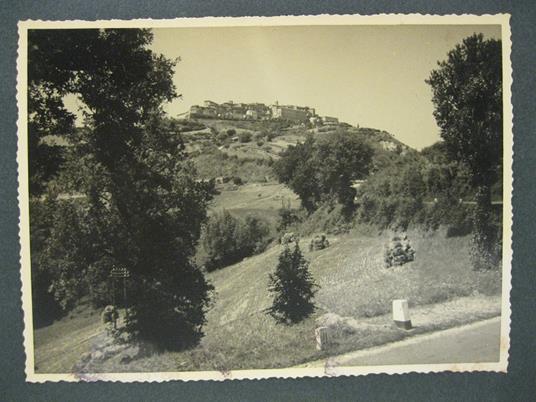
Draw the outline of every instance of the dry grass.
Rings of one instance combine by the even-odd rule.
[[[417,261],[398,268],[385,269],[382,264],[383,243],[389,236],[360,236],[352,234],[330,239],[332,246],[324,251],[304,252],[311,263],[311,272],[321,286],[316,299],[320,308],[314,316],[297,325],[292,326],[278,325],[262,311],[270,305],[271,298],[267,290],[267,276],[274,269],[281,247],[276,246],[259,255],[209,275],[218,292],[214,308],[209,312],[206,333],[199,348],[189,352],[164,354],[141,359],[128,365],[128,370],[150,370],[154,367],[185,370],[218,370],[287,367],[326,356],[381,344],[400,339],[409,335],[392,325],[389,312],[393,298],[407,298],[415,312],[414,320],[419,325],[414,334],[448,327],[499,314],[500,273],[496,272],[477,273],[470,269],[466,238],[445,238],[441,232],[434,235],[410,231],[409,235],[417,252]],[[315,317],[327,311],[357,318],[361,325],[354,332],[336,340],[332,350],[320,352],[315,349],[314,337]],[[441,304],[430,308],[430,304],[454,299],[446,310]],[[439,314],[430,309],[441,309],[441,319],[431,318]],[[106,370],[118,369],[111,361]],[[303,239],[301,248],[306,249],[307,239]]]
[[[211,209],[225,209],[229,210],[238,209],[269,210],[277,210],[282,207],[282,203],[291,203],[291,207],[298,208],[300,204],[299,199],[295,193],[283,184],[275,183],[253,183],[236,187],[236,190],[223,190],[213,201],[211,205]]]
[[[208,314],[205,335],[199,347],[191,351],[159,354],[135,360],[123,366],[113,357],[98,367],[98,371],[140,371],[217,370],[284,367],[303,363],[307,361],[400,339],[409,335],[392,325],[389,313],[392,299],[407,298],[418,323],[417,333],[444,328],[500,314],[500,272],[475,272],[470,269],[467,238],[445,238],[444,233],[431,234],[414,231],[408,234],[416,253],[416,261],[397,268],[385,269],[382,264],[383,246],[390,236],[373,234],[367,235],[352,233],[336,238],[330,237],[331,246],[326,250],[307,252],[308,239],[302,239],[302,248],[306,257],[311,261],[310,269],[320,288],[316,298],[319,309],[315,315],[295,326],[278,325],[262,311],[271,304],[271,296],[267,291],[268,275],[275,267],[282,246],[274,246],[263,253],[208,275],[217,292],[214,308]],[[343,316],[352,316],[361,324],[354,332],[338,340],[330,351],[316,351],[314,339],[315,317],[327,311]],[[438,313],[434,310],[449,305],[443,320],[432,319]],[[69,337],[71,333],[54,330],[56,337]]]
[[[487,295],[500,294],[501,273],[496,271],[484,272],[476,272],[471,269],[469,259],[468,237],[446,238],[442,232],[428,233],[413,231],[408,234],[416,253],[415,261],[404,266],[387,269],[383,268],[383,246],[389,237],[389,233],[379,237],[346,237],[344,241],[334,243],[333,247],[324,253],[320,252],[317,258],[313,258],[311,267],[323,290],[319,292],[317,300],[328,310],[338,314],[359,317],[371,317],[389,312],[391,300],[401,298],[408,299],[410,306],[436,303],[478,292]]]
[[[272,230],[274,236],[278,224],[279,216],[278,212],[282,205],[289,205],[293,208],[298,208],[300,204],[299,198],[289,188],[282,184],[276,183],[252,183],[239,186],[234,186],[234,189],[223,189],[220,194],[215,197],[210,206],[210,213],[218,212],[224,209],[228,210],[232,214],[242,217],[250,215],[268,221]]]
[[[87,305],[83,305],[67,316],[56,322],[52,325],[38,329],[34,331],[34,350],[35,368],[36,372],[59,373],[70,371],[74,363],[76,363],[82,354],[91,348],[92,339],[102,332],[99,313]]]

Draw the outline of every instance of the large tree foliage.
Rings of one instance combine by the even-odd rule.
[[[422,217],[422,213],[426,191],[422,173],[423,162],[420,158],[413,155],[408,155],[385,167],[370,177],[359,189],[356,196],[358,206],[357,215],[360,220],[364,222],[376,224],[383,228],[390,227],[406,230],[410,223],[417,223]]]
[[[205,226],[201,239],[202,249],[204,253],[204,265],[209,272],[232,264],[252,255],[264,251],[266,247],[271,240],[269,223],[264,219],[249,215],[242,219],[234,217],[226,210],[221,211],[223,212],[212,215]]]
[[[435,108],[434,115],[441,130],[441,135],[451,155],[468,165],[471,171],[474,184],[478,186],[489,185],[496,179],[498,166],[502,159],[502,70],[501,41],[492,39],[484,40],[483,35],[476,34],[465,39],[448,53],[447,60],[438,63],[439,68],[432,71],[427,82],[432,88]]]
[[[355,191],[352,187],[352,181],[366,177],[370,168],[373,152],[371,146],[358,137],[345,131],[339,131],[332,134],[316,138],[308,137],[305,142],[289,147],[282,153],[282,157],[274,165],[274,170],[280,181],[289,185],[299,196],[304,207],[310,212],[314,211],[323,200],[333,199],[349,209],[352,209]]]
[[[82,193],[83,199],[77,208],[63,207],[54,222],[43,250],[40,268],[52,272],[54,278],[51,289],[65,307],[72,302],[65,294],[76,298],[80,293],[75,285],[82,284],[99,297],[107,297],[106,281],[113,266],[125,267],[132,273],[127,288],[131,296],[127,327],[132,334],[170,348],[184,347],[198,340],[201,335],[211,287],[192,260],[212,190],[209,184],[197,180],[195,170],[188,159],[178,132],[162,122],[162,104],[177,96],[172,81],[174,62],[152,52],[148,47],[152,39],[151,31],[134,29],[111,30],[42,30],[29,32],[29,104],[37,105],[29,110],[29,135],[36,138],[37,149],[30,148],[30,159],[42,160],[39,149],[44,136],[60,136],[69,143],[66,160],[58,166],[50,165],[49,186],[55,181],[67,194]],[[84,106],[85,130],[75,130],[72,126],[72,117],[63,104],[65,94],[75,94]],[[44,187],[44,179],[37,164],[30,177],[39,178],[36,194]],[[49,119],[48,115],[58,115],[58,119]]]
[[[450,154],[453,158],[466,164],[471,174],[472,183],[477,187],[476,201],[477,205],[474,218],[475,230],[475,245],[478,255],[483,256],[475,264],[482,267],[493,265],[495,259],[491,250],[496,237],[490,224],[491,198],[491,187],[496,180],[502,160],[502,72],[501,41],[493,39],[484,40],[483,34],[474,34],[464,40],[448,53],[447,59],[438,63],[438,69],[432,71],[426,82],[431,86],[433,93],[434,115],[441,130],[441,135]]]
[[[273,295],[273,302],[271,307],[267,309],[268,314],[275,318],[279,322],[291,324],[299,322],[314,312],[315,308],[313,299],[318,287],[315,283],[313,278],[309,270],[309,264],[302,254],[298,244],[296,243],[292,251],[286,244],[280,255],[277,267],[275,272],[269,275],[269,290]]]

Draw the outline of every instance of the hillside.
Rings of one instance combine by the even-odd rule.
[[[412,306],[434,303],[478,292],[492,294],[499,292],[500,273],[492,272],[481,274],[466,269],[469,256],[466,238],[446,238],[441,234],[431,235],[410,234],[418,254],[416,261],[403,267],[388,269],[383,268],[383,244],[388,236],[364,236],[353,233],[336,238],[330,238],[331,245],[328,249],[311,252],[307,250],[308,239],[301,240],[302,250],[311,263],[310,268],[320,287],[316,300],[322,309],[341,315],[350,315],[354,317],[369,317],[381,315],[390,311],[392,300],[396,298],[408,298]],[[270,297],[266,289],[265,279],[276,263],[281,246],[275,246],[261,255],[252,257],[238,264],[211,274],[211,278],[218,292],[217,304],[209,314],[211,322],[219,325],[260,312],[270,304]],[[447,264],[449,252],[458,250],[459,259]],[[370,286],[380,282],[382,286]]]
[[[178,124],[182,126],[181,134],[186,144],[186,149],[193,157],[198,169],[200,176],[207,179],[225,176],[230,177],[237,176],[247,182],[266,182],[274,179],[270,166],[273,161],[279,159],[281,152],[290,146],[304,141],[307,135],[320,136],[325,136],[336,131],[344,131],[360,137],[372,145],[375,151],[373,166],[379,167],[406,153],[415,151],[399,141],[391,134],[377,129],[354,127],[344,123],[319,127],[302,124],[292,124],[288,122],[274,121],[223,120],[219,119],[196,119],[194,120],[179,120]]]
[[[233,368],[283,367],[301,363],[322,355],[315,348],[314,336],[315,318],[326,312],[352,317],[362,323],[361,332],[347,338],[336,349],[349,350],[407,335],[391,327],[390,314],[392,299],[407,298],[411,308],[452,300],[465,296],[484,295],[491,296],[490,303],[479,306],[476,312],[466,306],[450,311],[450,321],[438,321],[432,325],[452,326],[464,321],[499,314],[500,272],[477,273],[468,269],[469,261],[467,238],[445,238],[443,234],[434,235],[413,233],[409,234],[417,253],[416,261],[399,268],[383,269],[383,245],[388,235],[366,235],[354,233],[331,239],[332,245],[328,249],[311,252],[307,250],[309,239],[302,239],[301,244],[305,257],[310,261],[310,270],[320,288],[316,297],[318,310],[315,316],[295,326],[278,325],[263,311],[271,304],[271,296],[267,290],[268,274],[274,270],[282,247],[276,245],[259,256],[254,256],[234,265],[208,275],[216,290],[215,305],[209,312],[205,337],[197,351],[173,354],[175,359],[187,368],[204,369]],[[455,250],[459,257],[454,262],[450,257]],[[137,368],[149,363],[150,358],[146,362],[139,361]]]
[[[393,234],[368,227],[355,226],[349,233],[329,236],[330,248],[312,252],[307,249],[311,237],[301,239],[301,248],[310,263],[310,270],[319,288],[315,298],[317,312],[297,325],[279,325],[264,312],[271,304],[272,296],[268,290],[268,276],[275,269],[282,246],[273,243],[263,252],[206,275],[215,288],[213,303],[206,317],[205,334],[199,346],[189,351],[157,353],[149,347],[128,346],[127,351],[99,361],[90,361],[83,370],[94,372],[218,370],[290,367],[329,356],[382,344],[420,333],[437,330],[500,315],[501,272],[497,271],[476,272],[470,269],[470,236],[447,237],[444,230],[428,232],[421,228],[412,230],[408,234],[416,253],[416,260],[401,267],[385,269],[383,259],[384,246]],[[300,204],[298,197],[287,187],[274,181],[271,165],[284,149],[306,139],[306,135],[325,136],[339,129],[361,137],[375,148],[374,167],[378,168],[414,151],[398,141],[389,133],[373,129],[352,127],[343,124],[323,130],[268,121],[205,120],[185,121],[180,124],[181,134],[202,178],[215,178],[219,193],[209,205],[210,213],[225,209],[238,216],[254,215],[268,220],[273,230],[277,225],[278,211],[283,205],[297,208]],[[35,331],[35,359],[38,372],[69,372],[84,353],[105,342],[98,312],[82,306],[79,310],[47,327]],[[327,315],[353,321],[353,328],[339,331],[330,349],[319,351],[315,348],[314,329],[319,326],[317,320]],[[406,332],[393,325],[390,312],[393,298],[407,299],[417,324],[414,330]],[[121,361],[125,353],[134,358]],[[299,233],[314,233],[317,227]]]
[[[132,371],[171,370],[223,369],[283,367],[297,364],[323,357],[325,352],[316,351],[314,340],[315,317],[327,312],[356,319],[360,329],[344,338],[329,352],[336,353],[353,350],[402,338],[409,335],[393,326],[390,315],[391,301],[396,298],[407,298],[412,309],[423,315],[423,323],[413,334],[452,326],[496,315],[500,313],[500,271],[476,272],[469,269],[469,251],[467,237],[445,238],[444,233],[408,233],[418,256],[414,262],[397,268],[383,269],[383,245],[388,236],[355,232],[336,238],[330,238],[332,245],[326,250],[307,252],[308,239],[302,239],[301,243],[305,256],[311,262],[310,269],[320,287],[316,299],[318,310],[314,316],[295,326],[278,325],[262,311],[270,305],[271,297],[267,290],[268,275],[274,268],[282,246],[274,246],[263,253],[208,275],[216,290],[213,308],[208,313],[204,337],[199,347],[187,352],[159,354],[134,360],[126,366],[119,366],[118,358],[111,358],[91,368],[96,371],[128,370]],[[36,332],[36,361],[41,363],[40,370],[69,370],[67,358],[61,359],[63,367],[45,365],[45,357],[52,353],[59,337],[67,335],[50,329],[63,327],[60,322]],[[446,301],[450,303],[445,315],[430,321],[429,311],[438,303]],[[90,348],[87,337],[80,342]],[[453,252],[458,256],[454,261],[451,257]],[[96,323],[88,331],[98,328]],[[71,359],[81,353],[70,354]]]

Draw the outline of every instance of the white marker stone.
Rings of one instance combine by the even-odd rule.
[[[407,300],[403,299],[393,300],[393,319],[396,325],[401,328],[408,330],[412,328],[411,320],[410,318],[408,304]]]

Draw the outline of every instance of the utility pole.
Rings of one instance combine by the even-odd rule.
[[[126,315],[127,303],[127,286],[126,284],[127,280],[130,276],[130,272],[124,267],[120,267],[114,266],[111,271],[110,276],[113,282],[113,296],[112,294],[114,309],[116,306],[116,295],[115,297],[116,289],[116,279],[123,279],[123,307]],[[114,328],[116,328],[116,323],[114,319]]]

